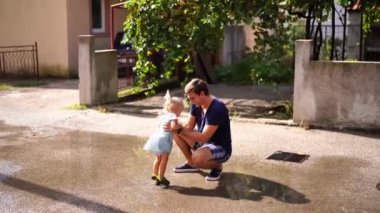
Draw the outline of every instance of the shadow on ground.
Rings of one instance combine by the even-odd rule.
[[[130,114],[139,117],[148,117],[153,118],[158,116],[162,110],[162,107],[152,106],[140,105],[136,105],[124,103],[122,104],[112,105],[102,106],[107,112],[123,114]],[[92,107],[93,109],[97,109],[97,107]]]
[[[367,138],[380,139],[380,132],[376,129],[365,129],[355,128],[349,129],[345,128],[345,129],[332,128],[314,127],[313,128],[331,132],[346,134],[363,137]]]
[[[119,209],[106,205],[93,201],[86,199],[76,195],[58,190],[53,189],[26,181],[0,173],[0,182],[5,185],[12,187],[16,189],[31,193],[60,202],[67,203],[74,205],[80,208],[85,209],[89,211],[104,212],[110,212],[119,213],[126,212]]]
[[[216,84],[214,85],[210,85],[210,93],[224,102],[229,109],[231,117],[252,118],[268,118],[286,120],[290,119],[292,116],[292,86],[280,86],[277,90],[271,87],[247,85],[236,85]],[[164,99],[165,92],[161,92],[152,97],[143,98],[122,102],[116,104],[108,105],[109,110],[113,112],[129,114],[143,114],[151,116],[156,116],[161,112]],[[184,97],[183,88],[178,88],[176,89],[170,89],[171,96]]]
[[[292,104],[293,86],[289,85],[282,85],[277,88],[259,85],[230,85],[221,83],[210,85],[210,93],[225,102],[230,112],[231,117],[252,118],[269,118],[281,120],[287,120],[292,118]],[[123,101],[121,97],[118,103],[102,105],[108,112],[112,112],[126,114],[130,114],[147,117],[156,117],[161,111],[165,92],[161,92],[152,97],[138,98],[131,98],[131,100]],[[8,84],[16,88],[33,89],[61,89],[78,90],[79,81],[76,79],[65,80],[55,79],[28,79],[24,80],[18,79],[6,79],[0,81],[2,83]],[[173,88],[168,86],[167,89],[170,89],[172,96],[184,97],[183,88]],[[161,90],[166,91],[166,87]]]
[[[305,195],[289,187],[279,183],[273,181],[250,175],[238,173],[225,172],[223,176],[217,187],[213,189],[208,189],[193,187],[171,186],[170,189],[174,190],[181,194],[196,196],[221,197],[236,200],[245,199],[254,201],[258,201],[262,200],[264,196],[271,197],[279,201],[286,203],[299,204],[303,204],[308,203],[311,201],[305,197]]]
[[[63,80],[61,79],[38,78],[38,79],[31,78],[29,79],[2,79],[0,80],[0,84],[4,84],[17,88],[30,88],[53,89],[64,89],[77,90],[78,88],[79,81],[78,80],[68,79]]]

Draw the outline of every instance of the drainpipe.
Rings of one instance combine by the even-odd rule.
[[[362,61],[363,61],[363,19],[365,8],[364,10],[365,6],[364,3],[366,2],[362,1],[361,8],[360,7],[361,11],[360,30],[360,45],[359,60]]]
[[[343,42],[342,55],[342,59],[343,61],[345,60],[345,56],[346,40],[346,36],[347,20],[347,7],[345,7],[344,12],[344,18],[343,33]]]
[[[114,9],[113,4],[110,8],[111,17],[110,22],[110,45],[111,49],[114,49],[114,41],[113,43],[114,37]]]

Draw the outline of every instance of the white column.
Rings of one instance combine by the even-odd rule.
[[[95,89],[94,80],[91,78],[94,77],[92,73],[94,64],[94,35],[79,35],[78,56],[78,61],[79,83],[79,100],[80,104],[86,105],[90,105],[94,104],[95,96]]]

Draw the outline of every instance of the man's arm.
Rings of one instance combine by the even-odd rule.
[[[202,132],[191,131],[193,130],[191,129],[183,129],[183,130],[179,132],[179,134],[198,142],[203,143],[201,144],[208,142],[219,126],[217,125],[205,125],[205,126]]]
[[[196,123],[196,117],[192,115],[189,115],[187,122],[184,124],[184,128],[188,130],[194,130]]]

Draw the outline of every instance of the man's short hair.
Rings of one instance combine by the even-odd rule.
[[[195,78],[190,81],[190,82],[186,84],[184,91],[185,91],[185,94],[187,94],[191,92],[193,92],[198,95],[203,91],[205,95],[209,96],[209,92],[207,83],[201,79],[197,78]]]

